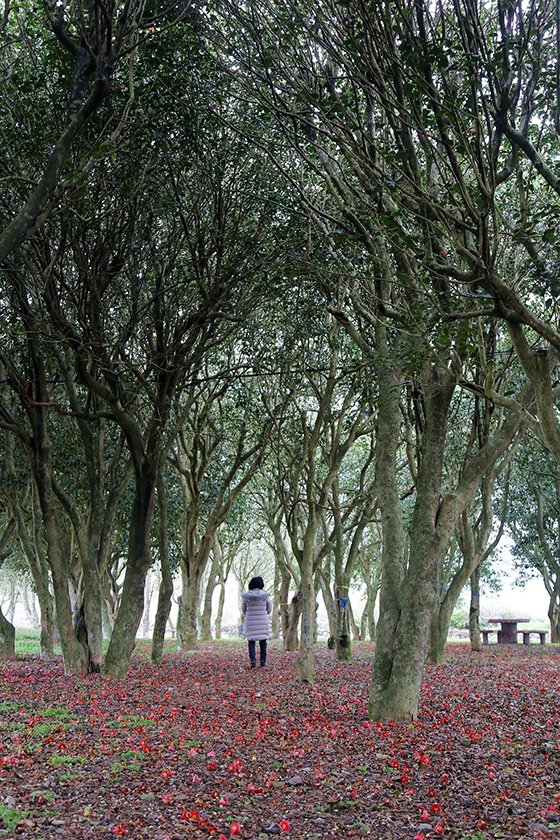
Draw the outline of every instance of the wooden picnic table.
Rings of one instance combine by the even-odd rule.
[[[497,631],[497,638],[498,644],[517,644],[517,640],[518,630],[517,625],[520,623],[526,623],[530,621],[530,618],[526,618],[499,617],[487,619],[489,623],[498,623],[501,625],[501,629]]]

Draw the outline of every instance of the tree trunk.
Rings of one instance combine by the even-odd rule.
[[[15,658],[15,627],[4,615],[0,607],[0,661],[4,661]]]
[[[40,621],[40,658],[44,661],[51,661],[54,657],[54,649],[57,632],[54,611],[54,602],[49,585],[48,563],[44,550],[40,522],[39,510],[34,517],[34,532],[32,536],[28,533],[19,508],[18,523],[18,534],[29,564],[39,605]],[[35,488],[32,488],[32,509],[38,508]]]
[[[75,635],[68,585],[69,558],[64,559],[61,547],[61,531],[60,522],[55,513],[55,503],[50,470],[51,446],[46,427],[46,408],[35,408],[30,412],[32,420],[34,433],[33,472],[41,508],[45,537],[48,549],[48,560],[51,570],[56,610],[56,623],[60,638],[65,675],[84,675],[90,670],[87,651]],[[42,388],[42,396],[46,395],[46,388]]]
[[[551,642],[557,644],[560,640],[560,611],[559,594],[556,586],[550,597],[548,609],[548,617],[550,622]]]
[[[376,631],[375,606],[379,589],[379,579],[377,575],[374,585],[369,581],[366,581],[367,593],[366,600],[360,622],[360,639],[365,640],[368,636],[371,641],[375,641]]]
[[[82,564],[83,572],[83,607],[86,630],[87,628],[86,642],[88,650],[89,672],[99,673],[103,666],[103,641],[102,618],[102,603],[101,582],[97,564],[96,551],[88,556]]]
[[[297,649],[297,639],[294,648],[286,648],[286,640],[290,625],[289,589],[290,591],[291,576],[287,567],[283,566],[280,569],[281,580],[278,592],[278,618],[279,632],[284,642],[285,649]]]
[[[223,557],[219,541],[216,535],[213,542],[213,553],[212,562],[205,590],[203,608],[201,618],[201,636],[202,640],[208,641],[212,639],[211,625],[213,598],[214,591],[220,579],[220,568],[223,561]]]
[[[159,550],[161,573],[161,578],[153,630],[151,659],[153,663],[158,664],[162,661],[166,627],[170,615],[173,591],[173,583],[169,560],[168,545],[168,513],[166,488],[160,471],[157,487],[159,519],[158,518]]]
[[[482,651],[482,645],[480,629],[480,581],[481,571],[479,565],[473,571],[470,578],[470,597],[469,620],[469,631],[471,651],[476,652]]]
[[[308,527],[304,540],[304,545],[300,567],[301,576],[300,583],[301,609],[301,628],[299,650],[299,655],[296,665],[296,672],[301,682],[313,683],[315,679],[314,658],[315,629],[316,625],[316,601],[313,574],[314,553],[316,529],[312,527]]]
[[[455,497],[452,493],[447,500],[441,498],[441,479],[446,439],[446,430],[449,407],[454,388],[454,379],[446,372],[426,364],[424,383],[424,428],[422,438],[422,456],[416,484],[416,498],[410,531],[411,535],[408,567],[401,589],[400,612],[391,640],[383,623],[383,634],[379,625],[377,649],[390,650],[391,655],[374,674],[374,682],[370,699],[370,715],[375,719],[413,720],[417,717],[420,688],[427,655],[432,617],[438,601],[437,582],[437,570],[444,557],[455,527]],[[391,524],[383,521],[383,531]]]
[[[44,552],[40,530],[41,513],[37,509],[37,499],[35,490],[31,487],[30,502],[33,516],[34,530],[32,535],[28,528],[23,513],[20,502],[15,492],[12,499],[12,510],[17,522],[18,537],[29,565],[39,605],[40,622],[40,658],[45,661],[50,661],[54,655],[55,624],[53,599],[49,590],[48,565]]]
[[[125,677],[128,669],[143,611],[145,578],[151,564],[150,543],[150,532],[154,511],[154,496],[156,481],[156,471],[153,465],[146,464],[143,470],[137,473],[135,492],[130,522],[129,539],[126,570],[118,612],[106,655],[105,668],[106,674],[121,680]]]
[[[436,608],[432,617],[430,632],[430,637],[428,659],[432,664],[443,664],[445,660],[445,651],[452,614],[460,594],[460,590],[456,596],[448,597],[450,591],[448,591],[442,602]]]
[[[351,600],[349,600],[348,606],[349,616],[349,624],[352,637],[354,641],[360,641],[360,630],[354,614],[353,604]]]
[[[369,607],[370,600],[368,595],[366,597],[366,601],[363,608],[360,620],[360,627],[359,636],[360,640],[365,640],[368,636],[368,629]]]
[[[369,700],[369,718],[382,718],[389,706],[383,697],[391,678],[396,647],[395,636],[401,612],[401,588],[404,575],[404,543],[401,506],[397,475],[397,453],[400,442],[400,426],[401,422],[399,401],[401,380],[400,371],[388,360],[392,357],[388,350],[386,333],[383,325],[379,324],[376,331],[378,344],[384,359],[378,370],[379,408],[377,428],[376,487],[382,526],[380,609],[373,669],[373,676]]]
[[[153,592],[153,585],[151,579],[151,572],[149,571],[147,575],[144,590],[144,607],[141,621],[142,633],[142,638],[148,638],[150,634],[151,616],[151,604]]]
[[[23,583],[20,587],[21,597],[27,621],[32,629],[37,629],[40,627],[40,623],[36,608],[35,595],[32,591],[31,593],[27,583]]]
[[[14,619],[15,611],[19,597],[19,592],[15,580],[11,580],[9,587],[9,595],[8,604],[5,617],[9,623],[12,623]]]
[[[225,602],[225,583],[223,580],[219,583],[220,588],[217,609],[214,627],[216,640],[221,640],[222,636],[223,617]]]
[[[352,654],[350,623],[350,604],[348,592],[350,586],[342,584],[336,587],[334,607],[335,607],[336,625],[336,657],[339,662],[351,662]]]
[[[441,602],[436,608],[432,620],[430,635],[429,660],[432,664],[443,664],[445,657],[445,651],[452,614],[463,590],[474,569],[478,567],[481,561],[480,553],[474,551],[474,541],[469,541],[468,545],[463,542],[463,561],[453,577]]]
[[[187,571],[186,564],[182,564],[183,589],[179,604],[179,614],[177,626],[177,642],[179,651],[196,649],[198,644],[198,621],[201,581],[198,570],[193,570],[190,576]]]
[[[272,598],[272,603],[273,605],[271,619],[271,636],[275,639],[279,638],[280,634],[280,623],[279,600],[280,602],[279,592],[281,584],[281,578],[279,566],[276,562],[274,568],[274,578]]]
[[[289,620],[284,639],[284,650],[289,651],[294,651],[298,649],[299,645],[299,641],[298,630],[301,617],[302,607],[302,597],[299,591],[293,597],[288,611],[289,615]]]
[[[323,573],[319,572],[317,578],[323,598],[326,610],[329,629],[329,635],[331,639],[336,640],[338,630],[337,619],[337,613],[335,603],[330,587],[330,582]]]

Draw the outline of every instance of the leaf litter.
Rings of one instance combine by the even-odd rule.
[[[160,667],[150,665],[147,649],[139,645],[128,676],[122,683],[104,676],[64,677],[61,662],[44,663],[32,657],[0,665],[0,837],[99,840],[121,836],[135,840],[182,840],[285,837],[289,840],[320,840],[332,837],[389,840],[427,840],[438,837],[477,840],[560,837],[560,650],[552,646],[490,647],[481,654],[471,654],[465,645],[449,645],[446,665],[426,667],[419,720],[413,723],[368,721],[367,707],[372,657],[371,645],[358,644],[352,664],[338,664],[327,650],[317,649],[315,684],[298,684],[294,667],[296,656],[272,645],[267,669],[248,671],[244,646],[213,642],[188,655],[169,654]]]

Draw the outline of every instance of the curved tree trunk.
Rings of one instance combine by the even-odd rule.
[[[201,636],[202,640],[209,641],[213,637],[211,632],[213,597],[214,591],[220,580],[220,571],[223,561],[223,552],[216,534],[213,541],[213,553],[211,566],[205,590],[201,620]]]
[[[335,601],[330,587],[330,583],[325,574],[319,572],[317,576],[318,585],[319,585],[325,606],[326,610],[329,629],[329,635],[332,640],[335,640],[337,635],[337,619]]]
[[[554,588],[550,595],[548,609],[548,616],[550,624],[551,636],[551,643],[558,643],[560,640],[560,579],[558,579]]]
[[[44,550],[40,509],[37,499],[36,486],[31,485],[26,493],[29,509],[25,514],[17,490],[16,474],[12,446],[6,445],[6,463],[8,475],[12,478],[10,492],[10,505],[17,527],[18,538],[28,563],[39,605],[40,647],[40,659],[50,661],[54,655],[55,625],[53,599],[49,588],[48,565]]]
[[[426,364],[424,383],[424,422],[422,458],[416,486],[416,498],[411,525],[411,535],[408,569],[400,589],[400,612],[392,633],[388,634],[386,625],[379,626],[376,663],[383,667],[374,668],[374,682],[370,699],[370,715],[376,719],[413,720],[417,717],[420,688],[427,655],[432,617],[437,604],[437,571],[453,532],[453,496],[446,503],[445,516],[440,491],[448,412],[454,386],[453,377]],[[391,654],[382,663],[377,654],[379,647]],[[383,521],[383,531],[391,527],[391,523]],[[393,463],[396,451],[391,445]],[[395,477],[395,469],[392,465],[391,476]]]
[[[370,700],[370,714],[372,718],[409,720],[417,717],[420,689],[427,652],[432,615],[438,603],[437,571],[445,555],[461,514],[467,509],[488,470],[507,452],[521,425],[519,415],[508,414],[486,445],[472,455],[464,467],[456,490],[442,496],[441,482],[449,407],[454,387],[454,377],[450,371],[430,367],[425,370],[424,392],[424,426],[422,438],[422,456],[416,484],[416,500],[411,525],[411,540],[409,564],[401,590],[400,612],[394,634],[384,639],[384,651],[394,644],[390,660],[380,664],[389,666],[374,670],[374,678]],[[524,389],[521,396],[524,402],[531,400],[531,389]],[[381,635],[379,632],[377,649],[380,647]]]
[[[41,406],[29,408],[29,414],[33,430],[34,445],[32,455],[33,474],[37,489],[47,547],[47,555],[52,577],[56,610],[56,623],[60,638],[65,675],[85,675],[89,669],[88,653],[76,636],[68,588],[69,566],[69,558],[63,556],[61,541],[61,524],[57,515],[51,471],[51,445],[47,430],[47,409]],[[39,392],[37,402],[46,402],[47,391],[40,353],[34,353],[33,358],[36,368]]]
[[[283,564],[280,568],[280,585],[278,591],[278,634],[282,637],[285,646],[290,624],[290,619],[289,592],[292,578],[287,567]],[[289,648],[285,647],[285,649],[297,649],[297,640],[294,648]]]

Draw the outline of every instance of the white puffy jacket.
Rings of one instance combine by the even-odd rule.
[[[244,624],[244,635],[247,640],[252,640],[256,641],[268,639],[270,636],[270,629],[268,617],[272,610],[272,604],[270,596],[265,590],[255,589],[247,591],[243,594],[241,608],[242,613],[245,617]]]

